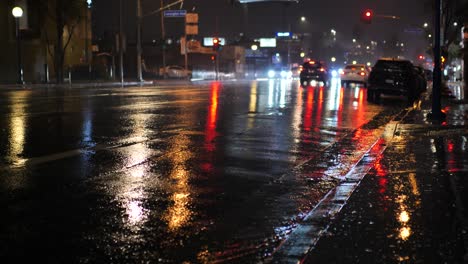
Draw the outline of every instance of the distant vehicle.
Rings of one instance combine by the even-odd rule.
[[[292,77],[292,73],[290,68],[286,66],[277,65],[270,68],[267,73],[268,78],[273,79],[285,79],[290,78]]]
[[[164,72],[168,78],[191,78],[192,76],[192,71],[188,70],[185,70],[185,68],[180,66],[174,65],[170,65],[172,66],[167,66]]]
[[[425,69],[424,68],[425,77],[427,81],[432,81],[433,79],[433,72],[431,70]]]
[[[373,102],[379,101],[381,94],[390,95],[402,95],[406,96],[409,102],[413,102],[424,91],[424,87],[421,84],[421,76],[410,61],[399,59],[385,59],[379,59],[373,67],[368,79],[367,98],[368,101]]]
[[[291,68],[291,69],[292,78],[296,78],[295,79],[300,77],[300,73],[302,70],[302,66],[295,66]]]
[[[324,62],[317,61],[313,60],[309,60],[311,61],[306,62],[302,65],[302,69],[300,73],[300,81],[301,85],[305,86],[309,84],[310,81],[314,80],[322,82],[326,85],[328,84],[329,76],[328,68],[327,67]]]
[[[363,64],[349,64],[344,67],[344,69],[340,71],[341,86],[345,86],[350,83],[360,83],[364,85],[365,86],[367,86],[368,77],[370,72],[370,68]]]

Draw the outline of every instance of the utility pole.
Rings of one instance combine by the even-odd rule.
[[[142,15],[141,0],[137,0],[137,45],[136,49],[137,55],[137,81],[139,82],[143,82],[142,73],[142,45],[141,41],[142,25]]]
[[[124,51],[123,31],[123,0],[120,0],[119,3],[119,40],[118,38],[119,44],[119,61],[120,77],[120,81],[123,86],[124,81],[124,77],[123,58]]]
[[[434,120],[440,120],[445,118],[445,114],[441,110],[441,23],[441,0],[435,0],[434,29],[434,65],[433,77],[432,100],[432,111],[429,117]]]
[[[161,12],[161,34],[163,42],[162,45],[162,54],[163,72],[163,77],[165,80],[166,76],[166,56],[165,47],[166,43],[165,36],[165,31],[164,16],[164,12]],[[164,6],[164,4],[163,0],[160,0],[161,6],[161,10]]]
[[[139,82],[143,82],[142,71],[142,21],[143,17],[146,17],[156,14],[166,9],[179,3],[183,3],[184,0],[176,0],[178,1],[172,3],[165,6],[160,6],[162,7],[158,9],[146,14],[143,16],[142,11],[141,0],[136,0],[137,2],[137,42],[136,52],[137,54],[137,81]],[[163,4],[162,0],[161,1]]]

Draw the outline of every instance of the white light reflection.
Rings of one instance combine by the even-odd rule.
[[[148,183],[146,177],[149,172],[145,163],[150,157],[152,153],[145,142],[141,142],[118,150],[125,159],[124,165],[126,169],[116,185],[120,187],[117,190],[117,197],[121,202],[125,210],[126,222],[131,229],[139,229],[146,222],[147,218],[148,210],[144,208],[144,202],[147,198],[147,193],[144,191]],[[144,141],[148,140],[150,130],[146,128],[152,115],[144,113],[130,115],[132,123],[132,133],[129,137],[133,140]]]
[[[355,99],[359,99],[360,88],[356,87],[354,89],[354,97]]]
[[[330,111],[338,110],[339,106],[339,101],[340,103],[339,96],[340,95],[339,90],[340,89],[339,85],[332,85],[329,90],[329,96],[327,102],[327,110]]]
[[[288,86],[289,86],[291,82],[288,80],[281,80],[280,87],[279,106],[280,108],[284,108],[286,105],[286,90]]]
[[[84,120],[82,130],[82,135],[83,141],[90,145],[87,146],[90,147],[91,147],[95,145],[93,142],[92,133],[93,125],[92,121],[91,111],[87,111],[85,112],[84,113]]]
[[[269,80],[268,85],[268,106],[271,107],[273,106],[274,98],[275,82],[274,80]]]
[[[304,89],[300,86],[297,90],[297,96],[293,111],[292,120],[292,125],[293,129],[292,133],[296,143],[297,143],[301,142],[299,138],[301,135],[302,114],[303,106],[303,97]],[[298,144],[294,144],[295,150],[301,146]]]
[[[126,210],[126,214],[128,215],[128,220],[131,225],[137,225],[143,221],[146,217],[146,213],[145,210],[141,204],[141,201],[133,200],[132,201],[128,201],[125,206]]]

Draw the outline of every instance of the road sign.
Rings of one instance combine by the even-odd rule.
[[[198,25],[194,24],[186,24],[185,29],[186,36],[187,35],[198,35]]]
[[[188,13],[186,16],[186,23],[189,24],[197,24],[198,22],[198,13]]]
[[[185,10],[165,10],[164,13],[164,17],[185,17],[187,13],[187,11]]]

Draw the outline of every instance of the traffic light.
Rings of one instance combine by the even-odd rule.
[[[213,37],[213,49],[214,51],[218,51],[220,47],[220,42],[219,38],[215,37],[214,39]]]
[[[372,10],[368,9],[367,9],[363,11],[361,15],[361,21],[367,24],[370,24],[372,22],[373,12]]]

